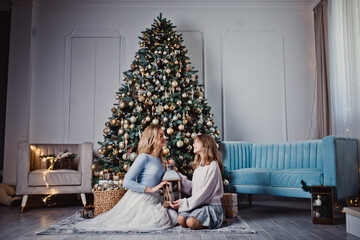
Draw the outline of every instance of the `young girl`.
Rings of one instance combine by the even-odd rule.
[[[188,180],[185,175],[179,174],[181,178],[182,190],[191,197],[178,200],[170,204],[173,209],[178,209],[179,215],[177,219],[179,224],[183,227],[188,227],[192,229],[217,228],[221,226],[224,217],[223,210],[221,203],[221,199],[223,195],[223,185],[221,173],[223,166],[217,145],[214,139],[208,135],[199,135],[193,144],[195,156],[193,167],[195,169],[192,181]]]
[[[79,223],[74,227],[80,230],[95,231],[150,231],[170,228],[176,225],[177,213],[172,209],[167,209],[162,206],[160,195],[158,191],[166,182],[160,183],[163,175],[165,171],[164,164],[165,159],[163,159],[161,151],[162,147],[166,146],[166,136],[160,126],[152,125],[145,129],[138,146],[138,156],[127,173],[124,179],[124,187],[129,189],[120,201],[109,211],[100,215],[93,219]]]

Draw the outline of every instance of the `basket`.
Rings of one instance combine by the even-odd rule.
[[[122,189],[118,189],[116,190],[104,190],[94,191],[94,215],[95,217],[110,210],[111,209],[117,204],[126,192],[126,190]]]
[[[226,218],[233,218],[237,217],[238,213],[238,207],[237,198],[237,194],[235,193],[224,193],[224,195],[222,199],[221,200],[223,208],[225,215]]]

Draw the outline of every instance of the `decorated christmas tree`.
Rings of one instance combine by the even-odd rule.
[[[120,182],[137,156],[137,146],[143,130],[151,124],[161,125],[167,136],[167,147],[163,148],[162,153],[167,158],[173,158],[179,171],[191,178],[192,174],[192,163],[194,156],[192,144],[198,134],[210,134],[218,142],[219,132],[214,124],[213,116],[210,111],[210,107],[204,98],[204,89],[199,83],[195,70],[190,65],[190,61],[186,47],[182,45],[183,41],[182,35],[177,33],[174,25],[160,14],[154,21],[150,29],[146,29],[139,38],[140,49],[136,52],[135,57],[128,71],[124,72],[124,82],[115,96],[116,102],[111,110],[112,114],[105,124],[104,135],[104,141],[98,143],[102,146],[97,150],[103,157],[95,159],[92,166],[94,173],[94,183],[105,176],[119,176]]]

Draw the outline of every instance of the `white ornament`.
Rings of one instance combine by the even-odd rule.
[[[184,145],[183,141],[179,140],[176,144],[178,148],[179,146],[179,148],[182,147]]]
[[[137,155],[137,153],[133,152],[130,154],[130,160],[133,161],[136,159]]]
[[[321,196],[319,195],[317,195],[317,199],[314,201],[314,205],[317,206],[321,206],[322,205]]]
[[[135,116],[131,116],[130,118],[130,122],[133,123],[137,122],[136,121],[136,117]]]

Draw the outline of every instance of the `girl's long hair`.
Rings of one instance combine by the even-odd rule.
[[[138,155],[142,153],[151,154],[156,150],[160,148],[161,148],[161,138],[160,134],[161,126],[157,125],[151,125],[147,127],[146,127],[143,133],[140,138],[137,151]],[[160,151],[160,156],[159,156],[164,166],[165,162],[165,158],[163,156],[162,151]]]
[[[202,145],[202,151],[204,151],[204,159],[201,159],[200,155],[196,154],[193,165],[193,169],[195,170],[200,164],[204,164],[209,165],[212,161],[216,161],[218,164],[221,172],[223,172],[223,165],[222,160],[220,156],[220,151],[219,153],[218,147],[215,141],[211,136],[207,135],[198,135],[196,139],[195,140],[199,141]]]

